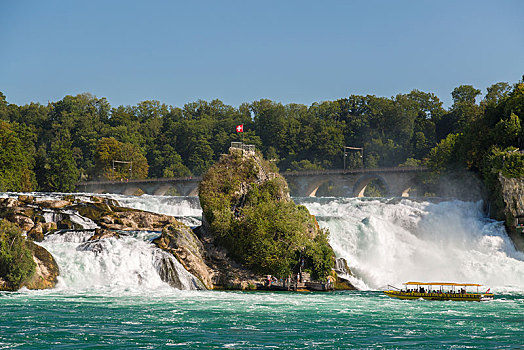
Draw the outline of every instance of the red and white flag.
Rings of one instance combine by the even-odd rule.
[[[236,128],[236,132],[243,132],[243,124],[239,124],[241,125],[237,125]]]

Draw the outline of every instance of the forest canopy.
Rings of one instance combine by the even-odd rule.
[[[415,90],[388,98],[384,97],[351,95],[346,98],[315,103],[309,106],[294,103],[286,104],[264,99],[234,107],[217,100],[192,102],[180,107],[169,106],[158,101],[143,101],[134,106],[111,106],[107,100],[87,93],[64,98],[46,105],[35,103],[20,106],[8,102],[0,91],[0,191],[72,191],[79,180],[178,177],[203,174],[229,148],[231,141],[243,141],[254,145],[281,170],[333,169],[409,165],[426,165],[438,173],[456,168],[466,168],[488,176],[497,169],[517,177],[522,159],[519,149],[524,141],[524,85],[522,81],[512,86],[507,83],[496,83],[488,88],[484,97],[479,99],[481,91],[470,85],[462,85],[452,90],[453,104],[448,110],[435,94]],[[363,152],[358,151],[344,152],[344,146],[363,148]],[[244,124],[244,134],[235,133],[235,125]]]

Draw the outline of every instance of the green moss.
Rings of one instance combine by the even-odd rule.
[[[139,189],[138,189],[131,195],[136,196],[141,196],[146,193],[143,190]]]

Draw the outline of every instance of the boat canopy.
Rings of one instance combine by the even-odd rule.
[[[404,285],[419,285],[417,286],[426,285],[430,285],[449,286],[474,286],[478,287],[483,285],[480,284],[470,283],[460,283],[440,282],[405,282]]]

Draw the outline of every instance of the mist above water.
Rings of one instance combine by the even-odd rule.
[[[437,203],[414,201],[407,199],[397,200],[379,199],[375,200],[351,198],[339,199],[296,199],[300,203],[306,205],[312,214],[316,215],[321,226],[328,227],[331,233],[330,242],[337,256],[345,258],[357,279],[356,283],[359,288],[384,289],[389,284],[400,286],[402,282],[412,281],[471,282],[508,290],[524,290],[524,254],[516,250],[506,233],[502,223],[487,219],[481,209],[481,202],[448,201]]]

